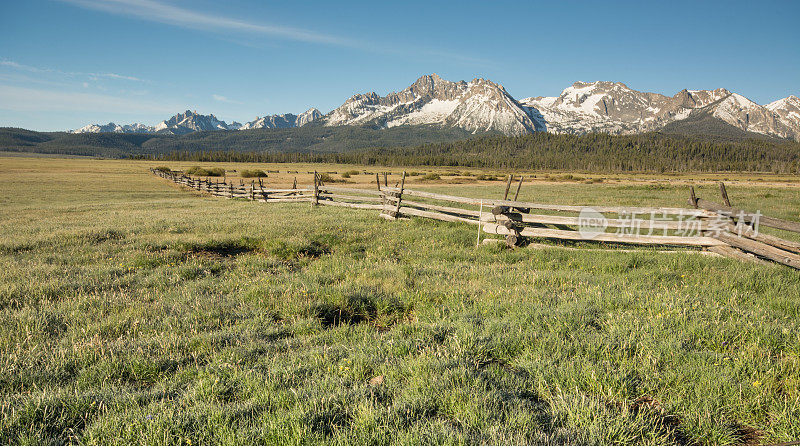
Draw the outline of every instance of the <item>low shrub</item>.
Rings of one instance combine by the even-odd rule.
[[[342,178],[349,178],[354,175],[358,175],[361,173],[357,170],[348,170],[341,174]]]
[[[261,178],[269,176],[262,170],[253,170],[245,169],[241,171],[240,176],[243,178]]]
[[[165,166],[158,166],[154,168],[156,169],[154,170],[159,171],[166,173],[171,173],[172,171],[169,167]]]
[[[318,176],[319,180],[323,183],[341,183],[347,181],[344,179],[340,178],[338,179],[331,176],[330,174],[326,173],[319,173]]]
[[[226,171],[222,168],[218,167],[207,168],[196,166],[189,168],[184,172],[188,175],[203,176],[210,176],[215,177],[224,176]]]
[[[437,180],[441,179],[440,175],[436,173],[428,173],[421,178],[422,180],[427,181]]]

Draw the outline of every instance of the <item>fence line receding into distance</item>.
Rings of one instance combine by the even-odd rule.
[[[405,188],[405,173],[394,187],[389,186],[384,173],[383,182],[377,173],[374,189],[353,188],[324,184],[320,175],[314,172],[314,185],[298,186],[296,180],[292,188],[268,188],[260,178],[246,183],[241,179],[238,185],[226,179],[222,181],[191,177],[181,173],[150,169],[154,174],[190,188],[224,198],[239,198],[264,202],[308,202],[314,205],[378,210],[381,217],[390,220],[414,217],[479,225],[484,233],[504,236],[507,245],[520,246],[529,238],[537,238],[639,245],[651,245],[699,249],[742,260],[761,262],[768,259],[800,270],[800,243],[759,232],[759,225],[800,234],[800,222],[788,221],[732,207],[723,183],[719,187],[725,204],[720,204],[696,197],[693,187],[690,191],[689,207],[580,206],[536,203],[517,201],[523,178],[519,179],[513,199],[509,200],[513,177],[509,175],[503,199],[477,199],[409,189]],[[487,239],[493,243],[499,239]]]

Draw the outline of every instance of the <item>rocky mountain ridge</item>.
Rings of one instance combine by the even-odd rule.
[[[698,120],[721,122],[740,130],[775,137],[800,140],[800,98],[790,96],[763,106],[724,88],[712,90],[683,90],[672,96],[634,90],[620,82],[575,82],[555,97],[530,97],[518,101],[507,92],[503,86],[480,77],[469,81],[448,81],[435,74],[422,76],[407,88],[381,96],[374,92],[353,95],[340,106],[324,115],[314,107],[298,115],[290,113],[260,117],[244,124],[223,122],[212,115],[203,115],[188,110],[154,126],[140,124],[120,125],[110,123],[105,125],[91,124],[72,133],[151,133],[179,135],[199,131],[287,128],[299,127],[314,122],[326,126],[354,125],[380,129],[401,126],[426,125],[467,130],[472,133],[495,132],[513,136],[540,131],[574,134],[597,132],[616,134],[629,134],[660,130],[671,123]]]
[[[683,90],[671,97],[660,94],[636,91],[619,82],[577,82],[567,88],[557,97],[533,97],[520,100],[521,104],[538,110],[543,116],[549,132],[578,134],[597,132],[616,134],[628,134],[658,130],[672,122],[711,116],[740,130],[770,136],[800,140],[800,101],[793,96],[762,106],[740,95],[723,88],[712,90]]]

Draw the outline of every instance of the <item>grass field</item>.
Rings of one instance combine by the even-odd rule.
[[[268,204],[213,198],[186,191],[147,172],[155,163],[77,159],[2,157],[0,165],[0,444],[292,444],[311,443],[406,444],[410,443],[591,444],[756,444],[800,439],[800,273],[782,266],[747,264],[728,259],[689,254],[475,247],[475,227],[420,220],[386,222],[365,211],[287,203]],[[688,176],[618,177],[593,184],[539,175],[522,189],[521,200],[578,204],[685,205]],[[729,175],[728,192],[736,205],[799,221],[800,187],[795,178]],[[503,181],[472,181],[468,184],[414,180],[411,184],[461,195],[502,197]],[[709,174],[698,195],[716,199],[716,177]],[[353,166],[315,166],[321,171],[346,171]],[[228,165],[228,170],[276,166]],[[373,180],[362,174],[350,178],[357,184]],[[291,180],[287,177],[267,177],[268,184]],[[312,171],[314,166],[277,166]],[[166,163],[176,169],[193,164]]]

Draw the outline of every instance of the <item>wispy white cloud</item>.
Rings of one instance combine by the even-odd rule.
[[[156,102],[116,96],[84,92],[70,92],[62,90],[54,90],[0,85],[0,109],[18,112],[47,112],[58,111],[119,113],[121,111],[128,113],[150,113],[167,114],[180,109],[182,105],[166,104],[162,101]]]
[[[216,101],[225,103],[236,104],[240,105],[244,103],[237,101],[230,99],[225,96],[220,95],[216,94],[212,94],[212,98]]]
[[[91,76],[97,78],[104,78],[120,80],[124,80],[138,82],[143,82],[143,80],[139,78],[132,76],[123,75],[114,73],[90,73]]]
[[[85,8],[121,15],[133,16],[141,19],[195,29],[255,33],[297,41],[352,47],[361,46],[358,42],[340,37],[298,28],[267,24],[256,23],[215,14],[207,14],[152,0],[61,0]]]
[[[38,73],[55,72],[55,70],[44,69],[27,65],[21,64],[14,61],[8,60],[0,60],[0,66],[9,67],[18,70]]]
[[[71,77],[88,77],[92,80],[98,80],[103,78],[107,79],[131,81],[136,82],[145,82],[144,80],[133,76],[119,74],[111,72],[99,73],[94,73],[74,72],[58,70],[58,69],[38,67],[19,63],[18,62],[6,59],[2,59],[0,62],[0,66],[8,67],[20,71],[24,71],[32,73],[38,73],[45,74],[49,73],[59,75]]]
[[[391,54],[434,57],[450,59],[462,63],[488,65],[488,60],[439,49],[410,46],[394,47],[383,45],[373,39],[353,39],[306,29],[249,21],[214,13],[206,13],[179,7],[159,0],[60,0],[60,1],[88,9],[186,28],[214,32],[224,35],[255,35],[268,36],[286,40],[328,45],[356,49],[381,54]],[[244,42],[236,38],[235,42],[243,46],[260,47],[254,42]]]

